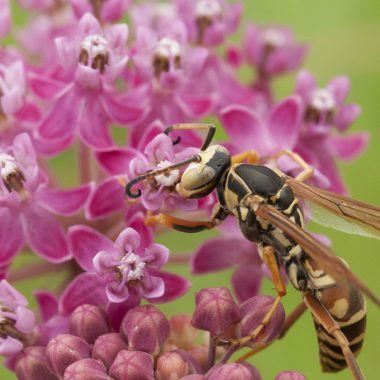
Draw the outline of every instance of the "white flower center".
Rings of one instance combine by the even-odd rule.
[[[177,169],[169,171],[166,173],[155,176],[155,181],[156,179],[157,183],[163,186],[168,187],[172,186],[178,181],[179,177],[179,171],[180,170]],[[163,160],[156,166],[160,169],[163,169],[173,164],[169,161],[165,160]]]
[[[141,257],[133,253],[129,253],[120,260],[118,264],[118,268],[122,274],[127,276],[127,281],[136,280],[141,280],[144,275],[145,262],[143,261]]]
[[[319,89],[314,91],[311,95],[311,99],[310,103],[313,108],[320,111],[330,111],[334,109],[336,105],[335,100],[332,93],[329,90],[325,89]]]
[[[196,4],[196,8],[195,13],[196,13],[196,17],[203,17],[212,18],[218,17],[222,15],[222,8],[218,0],[198,0]]]
[[[5,153],[1,153],[0,156],[0,165],[1,175],[4,180],[5,180],[11,175],[15,173],[19,170],[20,170],[18,166],[14,157],[10,155]]]
[[[273,28],[269,28],[264,31],[263,35],[263,39],[265,43],[266,44],[275,47],[280,47],[284,45],[285,43],[285,39],[281,32]]]
[[[86,36],[83,40],[81,44],[81,48],[79,60],[81,63],[94,69],[97,69],[102,72],[104,71],[105,67],[108,63],[109,55],[109,50],[108,41],[102,36],[98,34],[93,34],[95,35]]]
[[[167,58],[174,57],[180,57],[181,53],[181,48],[180,44],[176,41],[172,39],[168,38],[161,38],[163,39],[159,40],[158,44],[155,50],[155,54],[161,57]]]

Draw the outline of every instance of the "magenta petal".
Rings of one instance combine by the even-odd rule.
[[[111,253],[116,252],[112,242],[106,237],[97,231],[89,227],[80,225],[69,227],[68,235],[71,252],[78,263],[84,270],[91,271],[93,270],[93,259],[98,252],[103,251]]]
[[[136,231],[132,228],[129,227],[125,229],[120,233],[115,241],[115,246],[118,250],[120,253],[129,252],[135,250],[139,247],[141,242],[141,238],[137,231]]]
[[[191,96],[187,94],[181,94],[180,99],[178,99],[179,104],[184,113],[189,117],[193,118],[198,119],[206,115],[212,111],[216,104],[216,100],[211,96]]]
[[[350,90],[350,80],[345,76],[340,76],[332,79],[329,84],[327,88],[333,93],[335,99],[338,104],[338,105],[343,103],[348,94]]]
[[[113,145],[112,139],[107,127],[108,120],[100,101],[96,99],[86,99],[82,108],[79,120],[79,132],[85,143],[92,147],[100,149],[109,148]]]
[[[220,116],[222,124],[233,143],[241,148],[241,150],[250,149],[255,149],[261,140],[266,141],[265,129],[261,121],[249,108],[242,106],[229,106],[221,110]],[[255,136],[255,142],[251,137]]]
[[[51,100],[57,93],[63,89],[63,83],[48,77],[43,77],[38,73],[29,73],[29,84],[33,92],[38,96],[43,99],[47,100]]]
[[[153,244],[146,248],[146,249],[143,256],[147,262],[148,262],[150,267],[158,269],[162,267],[162,266],[166,264],[169,258],[169,249],[166,247],[160,244]]]
[[[149,276],[145,275],[145,279],[142,283],[143,293],[144,298],[151,299],[155,299],[159,297],[164,296],[163,295],[165,291],[165,284],[162,278],[153,276]]]
[[[38,194],[38,201],[42,203],[45,208],[52,212],[62,215],[69,216],[74,214],[78,212],[84,205],[86,201],[90,194],[91,188],[92,190],[92,185],[85,184],[79,187],[72,189],[59,190],[57,189],[42,189]]]
[[[53,293],[43,290],[35,290],[34,295],[38,304],[40,312],[42,316],[43,321],[47,321],[48,320],[53,316],[58,313],[58,302],[56,297]]]
[[[45,210],[30,203],[24,206],[22,214],[22,223],[26,239],[31,249],[35,251],[38,255],[47,260],[54,263],[57,263],[65,261],[71,258],[64,230],[58,221],[50,214]]]
[[[140,296],[133,295],[129,295],[131,296],[124,302],[120,303],[112,303],[108,304],[107,309],[107,313],[111,319],[111,323],[115,330],[118,331],[120,327],[121,322],[123,319],[126,313],[131,309],[140,304],[141,299]]]
[[[260,266],[256,263],[245,263],[239,266],[232,276],[232,283],[234,290],[239,302],[243,302],[252,297],[258,295],[260,290],[263,276],[263,273]]]
[[[296,84],[295,93],[301,96],[304,102],[308,102],[310,94],[317,88],[317,84],[316,84],[314,76],[309,72],[305,70],[301,70],[298,75],[297,78]]]
[[[361,113],[361,109],[358,105],[354,104],[350,104],[346,105],[343,105],[338,113],[335,118],[335,123],[337,127],[340,131],[345,131],[355,120],[359,115]]]
[[[106,289],[106,293],[108,300],[112,303],[119,303],[127,301],[129,297],[129,291],[127,287],[125,286],[120,286],[119,283],[112,282],[107,284]]]
[[[62,313],[69,314],[78,306],[84,304],[102,305],[107,302],[106,291],[105,293],[106,284],[105,280],[93,273],[82,273],[77,276],[66,288],[61,297],[59,303],[59,307]]]
[[[114,149],[105,150],[96,152],[96,158],[102,168],[107,174],[111,175],[115,175],[126,174],[129,169],[129,165],[131,160],[137,157],[143,157],[143,155],[138,151],[132,148],[112,148]]]
[[[91,220],[101,218],[114,212],[122,210],[125,206],[124,189],[116,178],[108,178],[99,184],[98,186],[91,195],[88,203],[86,209],[86,217]]]
[[[0,210],[0,248],[1,246],[0,255],[0,265],[3,266],[9,263],[13,258],[22,248],[24,244],[24,238],[20,218],[17,210],[1,207]]]
[[[76,119],[79,105],[73,86],[68,86],[63,94],[54,102],[52,107],[43,118],[38,128],[38,132],[43,139],[62,139],[71,135],[72,135],[76,124]]]
[[[5,338],[0,338],[0,355],[5,357],[14,355],[22,351],[23,347],[23,344],[19,341],[9,336],[4,339]]]
[[[340,158],[340,159],[348,161],[354,159],[365,150],[368,145],[370,135],[366,133],[358,133],[350,135],[342,136],[331,136],[328,142],[330,149],[332,153]]]
[[[163,303],[171,301],[180,297],[184,295],[187,291],[191,285],[190,281],[181,276],[174,274],[166,272],[150,269],[149,272],[152,276],[160,277],[164,282],[165,289],[163,295],[157,298],[149,298],[150,302],[157,303]]]
[[[35,323],[35,316],[34,312],[27,308],[23,306],[18,306],[16,309],[17,318],[14,327],[22,333],[29,334],[31,333],[34,327]]]
[[[125,206],[125,196],[124,189],[116,178],[108,178],[99,184],[90,197],[88,203],[86,207],[86,217],[91,220],[103,217],[117,211],[122,210]]]
[[[217,237],[206,241],[195,253],[192,258],[191,268],[193,273],[199,274],[204,273],[221,270],[232,266],[240,262],[245,257],[247,249],[255,249],[251,242],[246,241],[242,238],[231,238]]]
[[[275,153],[284,148],[293,148],[298,138],[301,118],[301,104],[299,96],[291,96],[293,97],[286,98],[274,107],[269,116],[268,129],[273,139],[274,153]]]

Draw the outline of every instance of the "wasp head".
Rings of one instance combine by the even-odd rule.
[[[219,145],[213,145],[198,154],[198,161],[191,163],[184,172],[179,183],[176,185],[176,190],[181,196],[189,198],[200,198],[209,194],[214,190],[225,172],[231,166],[231,157],[227,149]]]

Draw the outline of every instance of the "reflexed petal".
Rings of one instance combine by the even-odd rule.
[[[43,290],[35,290],[34,295],[38,304],[40,313],[41,313],[43,321],[47,321],[49,319],[54,315],[58,313],[58,301],[56,297],[53,293]]]
[[[4,339],[5,338],[0,338],[0,355],[3,356],[7,357],[19,353],[23,348],[23,344],[19,341],[9,336]]]
[[[127,286],[120,286],[120,284],[113,282],[107,284],[106,288],[106,292],[108,300],[112,303],[119,303],[127,301],[129,297],[129,292]]]
[[[341,159],[347,161],[354,159],[359,155],[367,148],[370,137],[368,133],[358,133],[350,135],[342,136],[339,135],[335,136],[331,136],[328,143],[332,153]]]
[[[169,258],[169,249],[166,247],[160,244],[153,244],[146,248],[146,249],[143,255],[144,259],[149,265],[149,267],[159,269],[164,265],[166,264]]]
[[[272,139],[271,144],[273,146],[274,152],[272,153],[276,153],[282,149],[289,148],[293,148],[299,137],[301,116],[301,104],[299,96],[292,96],[282,101],[274,107],[270,114],[268,124],[268,130]]]
[[[132,148],[114,148],[96,152],[96,158],[102,168],[107,174],[112,175],[117,175],[124,174],[128,173],[130,161],[134,158],[138,157],[142,157],[142,154],[138,151]]]
[[[348,127],[352,126],[351,125],[360,114],[361,113],[361,109],[358,105],[354,104],[347,104],[349,105],[344,105],[340,108],[339,112],[336,116],[335,119],[335,123],[337,127],[340,131],[345,131]]]
[[[84,205],[86,201],[89,196],[92,189],[93,185],[86,184],[79,187],[72,189],[59,190],[57,189],[41,189],[38,193],[38,201],[42,203],[42,205],[50,211],[59,214],[67,216],[72,215],[78,212]]]
[[[150,298],[150,302],[157,303],[163,303],[171,301],[180,297],[184,295],[192,284],[189,281],[183,277],[178,275],[166,272],[158,271],[159,270],[150,269],[148,272],[154,276],[160,277],[164,282],[165,288],[164,294],[157,298]]]
[[[93,259],[98,252],[103,251],[111,253],[116,252],[116,250],[112,242],[106,237],[97,231],[89,227],[80,225],[69,227],[68,235],[71,252],[78,263],[84,270],[91,271],[93,270]]]
[[[116,254],[115,257],[111,254],[105,251],[99,251],[94,257],[92,261],[94,269],[98,275],[102,276],[103,275],[111,271],[113,268],[115,264],[116,260]]]
[[[136,231],[132,228],[128,227],[121,232],[117,238],[115,242],[115,246],[121,254],[122,253],[129,252],[135,250],[139,247],[141,243],[141,239],[137,231]]]
[[[0,248],[1,246],[0,255],[0,262],[1,266],[2,266],[10,262],[15,255],[20,251],[24,245],[24,237],[21,223],[19,213],[17,210],[11,209],[5,207],[1,207],[0,210]]]
[[[181,94],[177,99],[178,104],[187,117],[198,119],[203,117],[212,111],[216,104],[216,99],[211,96],[197,96],[185,94]]]
[[[110,134],[107,128],[108,121],[107,116],[100,102],[96,99],[87,99],[83,104],[80,111],[79,124],[79,133],[84,141],[86,143],[91,147],[100,149],[109,148],[114,145]]]
[[[258,295],[261,285],[262,281],[263,273],[260,266],[255,263],[242,263],[233,274],[231,279],[234,290],[239,302],[243,302],[252,297]]]
[[[89,200],[87,204],[85,213],[87,219],[91,220],[100,218],[110,214],[114,212],[122,210],[125,206],[125,199],[124,188],[122,187],[117,179],[113,177],[114,178],[109,178],[100,183],[90,196]]]
[[[340,76],[332,79],[327,87],[333,94],[336,101],[338,105],[342,104],[347,96],[350,90],[350,80],[345,76]]]
[[[21,333],[30,334],[32,331],[34,327],[35,323],[35,316],[34,312],[27,308],[23,306],[18,306],[15,311],[16,311],[17,317],[15,325],[15,328],[21,332]]]
[[[25,236],[30,248],[43,258],[51,262],[56,263],[62,262],[70,259],[71,255],[69,251],[65,233],[64,230],[60,224],[53,216],[43,209],[35,205],[28,204],[24,206],[21,218]]]
[[[221,110],[221,115],[220,115],[222,124],[233,143],[241,148],[241,151],[248,149],[256,149],[260,151],[261,146],[266,143],[267,138],[265,128],[261,121],[249,108],[242,106],[229,106]]]
[[[297,76],[296,87],[294,92],[302,97],[303,102],[308,102],[310,94],[317,88],[317,85],[314,77],[310,72],[305,70],[301,70]]]
[[[192,272],[198,274],[221,270],[231,267],[233,265],[237,264],[245,257],[247,249],[255,250],[253,244],[247,241],[243,238],[231,238],[217,237],[206,241],[195,253],[192,258],[191,268]]]
[[[106,303],[107,299],[105,290],[106,286],[106,281],[94,273],[81,273],[67,286],[60,299],[59,304],[61,312],[69,314],[74,311],[77,306],[88,303],[88,304],[99,305]]]

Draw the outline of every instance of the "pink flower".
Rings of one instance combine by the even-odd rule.
[[[69,231],[69,235],[71,250],[77,262],[86,272],[81,274],[67,287],[60,300],[61,309],[66,312],[72,311],[77,306],[83,303],[98,304],[133,302],[134,307],[142,297],[152,302],[164,302],[178,297],[184,294],[190,284],[182,277],[160,271],[161,267],[167,262],[169,253],[166,247],[156,244],[146,245],[146,242],[142,241],[139,234],[133,228],[128,228],[122,231],[114,243],[98,232],[88,227],[82,226],[72,226]]]
[[[67,84],[47,78],[34,77],[31,83],[34,91],[41,97],[45,99],[54,99],[50,108],[45,115],[39,126],[38,131],[41,138],[47,140],[54,140],[66,138],[65,143],[70,143],[76,133],[85,144],[97,148],[105,148],[113,145],[112,139],[107,127],[110,122],[126,124],[138,121],[145,114],[142,106],[128,106],[129,99],[127,94],[116,93],[113,88],[113,83],[125,68],[128,59],[125,50],[128,31],[126,24],[112,25],[103,31],[97,20],[91,14],[85,14],[79,22],[79,28],[78,37],[74,40],[64,37],[56,39],[59,60],[62,66],[71,73],[70,82]],[[65,148],[64,144],[61,149]]]
[[[31,249],[46,260],[53,262],[61,262],[69,259],[70,255],[64,230],[58,221],[52,216],[51,212],[63,215],[71,215],[77,212],[84,204],[90,192],[90,185],[84,185],[76,189],[64,190],[47,189],[47,177],[38,167],[34,150],[29,137],[25,134],[19,134],[14,140],[13,145],[0,152],[0,218],[2,222],[0,226],[0,244],[2,248],[0,261],[2,265],[9,263],[12,259],[22,248],[26,240]],[[46,231],[49,235],[49,239],[46,239]]]
[[[213,46],[221,44],[225,39],[237,29],[242,11],[242,4],[239,3],[231,4],[223,0],[176,0],[176,4],[179,15],[186,25],[188,29],[191,42],[197,42],[209,46]]]
[[[11,27],[12,23],[11,17],[9,0],[0,0],[0,37],[4,37],[9,31]]]
[[[25,297],[14,288],[5,280],[1,280],[0,283],[0,329],[1,333],[0,344],[0,355],[5,356],[11,356],[21,351],[23,347],[23,343],[19,340],[23,335],[32,333],[35,321],[35,316],[33,312],[27,308],[28,302]]]
[[[346,190],[335,163],[336,158],[348,161],[357,157],[367,146],[369,137],[367,133],[358,133],[347,135],[342,135],[361,112],[360,107],[355,104],[344,104],[350,88],[350,83],[347,77],[334,77],[325,88],[318,89],[313,75],[306,71],[301,71],[298,76],[295,92],[301,96],[303,103],[303,122],[305,126],[301,131],[295,149],[316,168],[323,172],[330,181],[330,190],[344,194]]]

